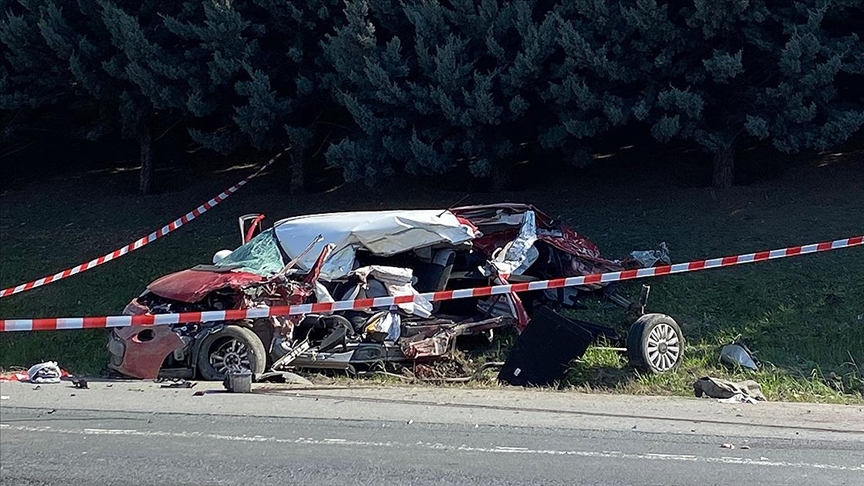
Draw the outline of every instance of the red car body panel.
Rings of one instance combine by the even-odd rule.
[[[629,268],[618,261],[605,259],[601,255],[598,247],[592,242],[565,225],[561,224],[531,205],[506,203],[502,204],[482,205],[455,208],[451,210],[457,217],[466,219],[481,230],[482,236],[473,241],[474,247],[484,254],[487,258],[491,258],[494,252],[517,238],[520,228],[496,223],[496,214],[521,214],[533,210],[538,231],[537,239],[561,251],[574,257],[567,268],[562,268],[563,274],[555,276],[555,278],[586,275],[596,273],[620,271]],[[603,284],[590,284],[582,287],[589,289],[602,288]]]
[[[112,355],[119,356],[122,361],[118,363],[112,362],[111,367],[125,375],[142,379],[154,379],[158,377],[160,369],[166,357],[184,346],[183,340],[168,326],[160,326],[146,327],[134,326],[136,327],[114,328],[108,347]]]
[[[264,277],[252,273],[235,271],[217,272],[205,270],[188,269],[161,277],[147,287],[150,292],[164,298],[187,303],[194,303],[199,301],[212,291],[224,288],[238,289],[250,283],[265,281]]]
[[[519,227],[502,228],[491,232],[482,228],[484,222],[479,215],[485,212],[497,212],[519,214],[529,211],[535,212],[535,219],[538,230],[559,230],[561,235],[539,234],[538,239],[568,254],[600,263],[614,263],[601,257],[598,247],[592,242],[567,226],[554,222],[552,218],[531,205],[519,204],[494,204],[463,207],[450,210],[459,218],[468,220],[474,227],[481,227],[480,231],[486,233],[473,241],[474,246],[490,257],[494,251],[504,246],[515,239],[519,233]],[[472,221],[472,216],[479,219]]]

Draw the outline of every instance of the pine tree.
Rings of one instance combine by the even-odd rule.
[[[13,110],[23,107],[35,108],[67,102],[66,97],[71,94],[71,75],[65,67],[54,62],[56,57],[43,38],[37,27],[38,20],[41,14],[40,2],[33,1],[15,2],[5,0],[0,2],[0,43],[3,47],[0,62],[0,110]]]
[[[292,149],[288,156],[291,161],[291,191],[296,192],[302,189],[305,181],[304,162],[316,140],[325,138],[328,130],[321,126],[333,102],[324,86],[320,40],[339,23],[340,0],[318,0],[306,2],[284,2],[273,0],[258,0],[253,3],[235,3],[223,1],[204,2],[191,17],[184,20],[166,16],[165,25],[180,42],[183,66],[188,65],[186,93],[185,108],[195,120],[190,126],[190,136],[204,147],[226,154],[248,144],[257,149],[274,150],[290,144]]]
[[[153,146],[170,129],[187,131],[194,144],[226,154],[248,147],[271,151],[292,144],[291,190],[302,189],[309,160],[325,147],[327,163],[342,168],[347,179],[371,182],[398,172],[492,177],[495,187],[505,186],[514,163],[542,152],[548,156],[536,165],[551,170],[557,163],[583,161],[593,140],[612,129],[647,130],[659,141],[689,140],[714,157],[715,186],[732,184],[735,152],[742,142],[762,140],[782,151],[822,150],[841,144],[864,124],[864,44],[858,32],[864,21],[864,6],[857,0],[801,0],[791,4],[759,0],[688,1],[508,0],[336,0],[232,2],[228,0],[160,2],[0,0],[0,107],[4,138],[27,126],[54,126],[95,141],[119,133],[138,142],[141,160],[140,190],[147,193],[152,188]]]
[[[345,168],[348,178],[371,180],[398,171],[440,173],[467,165],[476,176],[505,173],[519,146],[538,139],[543,148],[578,164],[592,140],[615,127],[647,128],[658,141],[685,139],[697,143],[714,158],[714,185],[722,187],[732,184],[735,150],[745,138],[765,140],[783,152],[828,148],[843,142],[862,126],[862,41],[856,33],[864,21],[861,2],[810,0],[780,6],[766,0],[695,1],[660,4],[653,0],[538,2],[406,2],[399,8],[392,1],[355,0],[345,3],[346,24],[327,39],[326,57],[335,71],[334,94],[351,114],[357,126],[355,133],[329,148],[328,161]]]
[[[733,183],[734,153],[744,138],[767,140],[781,152],[792,153],[807,149],[823,150],[843,142],[864,124],[864,108],[861,103],[862,69],[861,58],[864,45],[858,35],[864,12],[859,2],[811,0],[778,6],[766,1],[696,2],[690,5],[657,9],[653,17],[644,19],[644,31],[655,37],[665,36],[665,47],[657,57],[646,81],[642,105],[648,109],[652,135],[662,141],[678,138],[694,140],[714,157],[714,186],[727,187]],[[636,1],[637,6],[654,5],[649,1]],[[840,92],[843,84],[857,87]]]
[[[166,32],[162,26],[161,16],[165,13],[160,1],[136,3],[136,10],[125,11],[111,1],[93,2],[79,2],[74,5],[54,0],[43,0],[39,8],[38,31],[54,54],[53,59],[59,60],[72,76],[79,91],[88,96],[98,105],[98,122],[86,136],[91,139],[98,139],[113,132],[113,126],[118,125],[123,136],[138,140],[141,166],[138,189],[143,195],[152,191],[154,170],[152,152],[153,130],[161,121],[177,116],[176,111],[180,99],[177,85],[184,77],[184,73],[172,67],[168,60],[173,52],[160,47],[160,39]],[[182,10],[183,4],[174,4]]]
[[[81,106],[81,99],[76,97],[74,78],[65,65],[59,61],[39,31],[38,24],[42,15],[43,2],[35,0],[21,1],[0,0],[0,75],[0,144],[7,144],[2,151],[3,156],[22,151],[39,140],[38,134],[53,133],[60,130],[74,130],[75,126],[71,121],[79,110],[87,110],[87,106]]]
[[[403,170],[413,174],[438,174],[465,168],[476,177],[489,177],[505,183],[522,145],[535,142],[538,133],[537,124],[544,110],[534,85],[542,80],[544,64],[553,51],[554,21],[532,2],[455,1],[446,5],[432,1],[409,1],[398,7],[395,2],[355,0],[345,3],[346,24],[326,39],[325,57],[336,72],[332,83],[335,95],[350,113],[357,127],[354,133],[328,149],[327,158],[333,164],[344,168],[347,179],[370,181]]]
[[[674,28],[664,17],[667,6],[657,6],[653,1],[627,1],[618,3],[600,2],[592,0],[576,0],[557,4],[553,13],[555,29],[555,44],[557,55],[550,64],[548,74],[539,87],[544,104],[555,114],[555,121],[544,126],[540,138],[544,147],[555,151],[569,163],[578,166],[590,161],[590,147],[593,140],[614,128],[637,124],[648,116],[650,106],[646,101],[655,89],[650,73],[654,68],[654,63],[668,55],[666,51]]]

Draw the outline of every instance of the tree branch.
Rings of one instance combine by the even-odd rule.
[[[159,141],[162,138],[175,127],[187,117],[183,115],[173,124],[160,135],[153,140],[153,142]]]

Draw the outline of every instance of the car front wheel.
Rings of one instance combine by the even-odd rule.
[[[252,331],[246,328],[234,325],[227,325],[222,329],[207,336],[202,342],[198,352],[197,365],[202,378],[206,380],[221,381],[231,369],[245,369],[251,371],[254,378],[265,372],[266,364],[266,351],[260,338]]]

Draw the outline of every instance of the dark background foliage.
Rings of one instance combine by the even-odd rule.
[[[140,167],[138,190],[145,194],[159,188],[154,168],[167,165],[219,168],[216,154],[241,156],[293,146],[283,174],[287,191],[303,191],[327,169],[337,169],[345,180],[372,183],[398,174],[435,175],[452,182],[472,178],[496,189],[511,186],[518,165],[531,160],[533,170],[552,171],[586,164],[606,139],[625,146],[639,140],[649,148],[668,143],[698,147],[713,166],[713,185],[724,188],[735,181],[735,157],[745,146],[761,144],[785,153],[828,150],[852,138],[864,123],[864,44],[858,33],[864,22],[864,6],[858,0],[687,0],[567,0],[436,0],[182,1],[0,0],[0,157],[7,184],[21,176],[60,172],[77,163],[89,166],[125,161]]]

